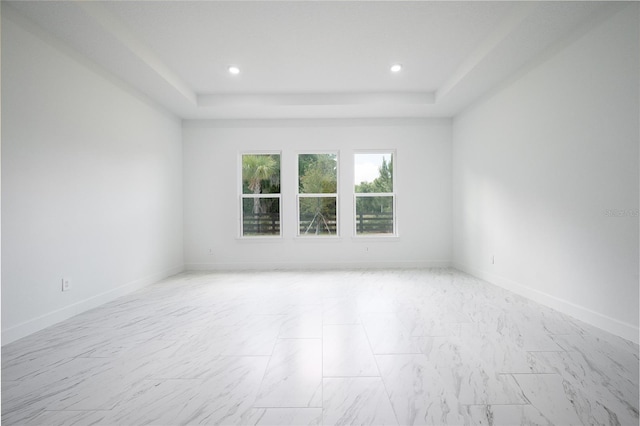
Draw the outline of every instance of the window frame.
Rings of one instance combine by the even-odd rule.
[[[283,182],[282,177],[282,151],[277,150],[259,151],[249,150],[251,151],[241,151],[238,155],[238,177],[239,211],[238,238],[250,240],[268,239],[275,240],[283,238],[283,216],[282,211],[283,207],[282,192],[283,192],[282,185]],[[243,178],[242,174],[243,158],[246,155],[278,155],[280,159],[280,193],[255,194],[249,193],[247,194],[243,193]],[[277,198],[279,207],[278,210],[279,234],[255,235],[244,235],[244,199],[254,199],[256,198]]]
[[[296,190],[296,238],[301,240],[316,239],[336,239],[341,237],[340,217],[340,150],[306,150],[296,152],[295,158],[296,160],[295,186]],[[300,193],[300,155],[317,155],[327,154],[336,156],[336,193]],[[301,222],[300,219],[300,198],[335,198],[336,204],[336,230],[335,234],[324,234],[318,235],[314,234],[310,235],[301,234],[300,229]]]
[[[397,149],[363,149],[361,150],[355,150],[353,154],[353,165],[354,181],[352,182],[353,204],[353,237],[357,239],[366,239],[379,238],[386,239],[399,238],[398,227],[397,196]],[[391,154],[392,164],[393,164],[392,175],[393,188],[392,192],[376,193],[360,193],[356,192],[355,174],[356,166],[355,164],[356,156],[360,154]],[[358,233],[358,222],[357,203],[358,197],[368,198],[381,197],[392,197],[392,227],[393,231],[390,233],[374,233],[368,234]]]

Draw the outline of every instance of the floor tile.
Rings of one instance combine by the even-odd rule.
[[[408,355],[377,355],[376,359],[386,388],[400,425],[407,425],[463,424],[464,420],[456,393],[456,388],[443,381],[442,377],[424,354],[412,354]]]
[[[124,393],[125,397],[108,415],[106,421],[113,424],[160,425],[171,425],[192,423],[216,411],[213,400],[208,411],[208,405],[204,395],[209,394],[201,379],[171,379],[169,380],[146,380],[139,382],[132,388]]]
[[[545,417],[534,407],[530,405],[489,405],[487,406],[479,405],[468,406],[468,413],[471,424],[475,426],[508,426],[519,425],[542,426],[552,425],[551,421]]]
[[[417,337],[412,336],[407,327],[403,324],[395,313],[370,313],[361,315],[362,321],[374,354],[401,354],[420,353],[420,350]]]
[[[571,399],[582,422],[588,424],[594,423],[603,424],[609,423],[630,424],[636,423],[638,418],[638,387],[630,376],[622,377],[615,373],[616,364],[603,364],[599,367],[597,362],[592,359],[587,359],[579,352],[549,352],[545,353],[535,353],[534,356],[551,371],[562,377],[565,394]]]
[[[322,339],[279,339],[271,357],[254,406],[259,407],[322,407]]]
[[[28,417],[28,409],[38,412],[44,410],[64,410],[77,400],[90,397],[82,392],[89,387],[95,377],[106,377],[104,376],[115,369],[110,360],[104,359],[75,358],[69,360],[53,369],[43,370],[38,374],[21,381],[4,383],[3,378],[2,407],[2,415],[3,423],[12,424],[18,424]],[[109,400],[103,400],[101,408],[110,409],[118,402],[116,397]]]
[[[566,335],[551,336],[555,343],[562,347],[567,351],[580,353],[584,359],[588,359],[593,361],[593,366],[600,365],[608,365],[609,367],[606,372],[607,375],[615,375],[616,378],[627,378],[633,382],[637,383],[640,370],[640,361],[634,344],[622,339],[594,329],[590,327],[585,330],[584,326],[579,328],[577,326],[574,333]]]
[[[44,411],[26,423],[26,425],[32,426],[50,425],[63,426],[80,426],[106,424],[106,417],[109,412],[107,411]]]
[[[379,376],[378,369],[366,335],[361,325],[329,325],[323,327],[323,377],[370,376]]]
[[[547,365],[540,363],[533,353],[527,351],[515,341],[497,331],[482,331],[482,329],[471,326],[471,324],[463,324],[461,326],[458,340],[463,348],[473,354],[479,364],[483,365],[490,366],[494,372],[499,374],[510,373],[537,373],[551,372]],[[559,347],[553,347],[560,351],[564,351]]]
[[[360,378],[327,378],[323,380],[323,425],[398,425],[397,421],[392,407],[385,391],[383,381],[379,378],[364,377]]]
[[[184,424],[242,424],[249,415],[261,380],[266,369],[267,359],[263,357],[242,357],[238,358],[225,358],[218,361],[202,379],[181,379],[147,380],[136,383],[129,391],[124,394],[122,400],[107,417],[107,423],[128,424],[161,424],[165,425]]]
[[[188,353],[196,365],[199,361],[193,359],[199,354],[206,356],[270,356],[273,351],[284,317],[273,315],[250,315],[233,326],[214,326],[203,329],[198,333],[189,338],[178,342],[178,352],[173,358],[179,363]]]
[[[550,420],[553,424],[562,425],[583,425],[576,412],[576,408],[572,400],[571,395],[567,395],[565,391],[567,389],[561,376],[554,374],[526,374],[522,375],[514,375],[515,379],[525,395],[528,401],[546,418]]]
[[[385,295],[379,294],[368,294],[362,296],[357,299],[358,312],[362,314],[378,313],[391,313],[396,312],[397,308],[392,299]]]
[[[460,404],[466,405],[487,404],[524,404],[528,402],[511,376],[499,373],[494,365],[483,360],[476,348],[465,346],[464,340],[457,337],[429,337],[421,339],[421,347],[429,363],[437,370],[443,381],[450,386]]]
[[[157,341],[124,353],[121,357],[113,360],[104,368],[92,370],[83,381],[73,387],[63,401],[65,410],[105,410],[112,409],[122,398],[122,394],[133,388],[137,383],[150,377],[155,368],[157,361],[162,359],[173,350],[172,345],[165,341]]]
[[[450,336],[458,334],[460,330],[460,324],[462,323],[455,318],[446,318],[439,315],[431,309],[426,309],[425,311],[413,309],[399,312],[398,317],[408,329],[411,336],[417,337],[432,336],[430,337],[441,336]]]
[[[246,425],[265,426],[318,426],[322,425],[322,408],[257,408],[252,410],[247,419]]]
[[[190,272],[179,274],[2,347],[2,424],[230,424],[529,424],[638,424],[639,347],[634,344],[471,276],[446,268],[422,270],[354,271]]]
[[[322,338],[322,309],[319,307],[312,307],[306,311],[289,314],[284,316],[283,322],[280,328],[278,338]]]
[[[328,298],[323,305],[323,325],[334,325],[359,324],[360,320],[357,308],[357,303],[353,299],[343,298]]]

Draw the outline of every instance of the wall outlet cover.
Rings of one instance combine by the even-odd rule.
[[[69,278],[63,278],[62,281],[62,290],[63,292],[71,290],[71,279]]]

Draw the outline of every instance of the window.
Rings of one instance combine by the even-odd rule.
[[[243,154],[241,168],[242,177],[241,208],[241,236],[281,236],[281,213],[280,174],[280,154]]]
[[[355,228],[356,236],[379,235],[396,235],[394,177],[394,154],[390,152],[368,152],[366,153],[356,153],[354,157]]]
[[[338,200],[337,196],[338,178],[338,159],[336,153],[318,153],[314,154],[298,154],[298,236],[337,236],[339,231],[337,218]]]

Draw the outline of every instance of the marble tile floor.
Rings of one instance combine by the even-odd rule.
[[[2,347],[2,425],[171,425],[200,424],[241,425],[547,425],[638,424],[638,346],[497,287],[451,269],[367,271],[183,273]]]

